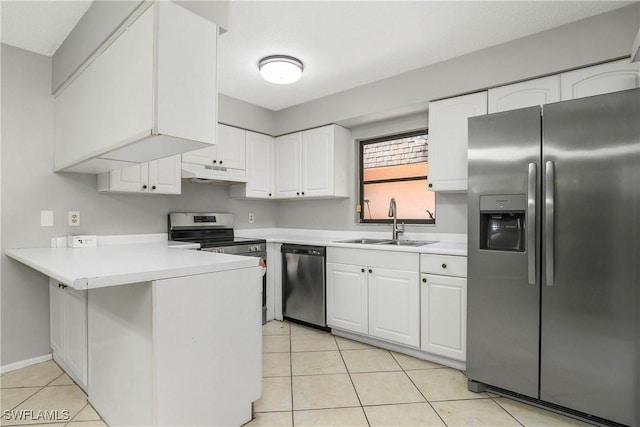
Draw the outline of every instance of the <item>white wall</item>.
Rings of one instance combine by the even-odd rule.
[[[96,175],[60,173],[53,173],[53,101],[50,94],[51,74],[51,58],[32,53],[2,44],[2,62],[2,134],[1,196],[2,200],[1,273],[1,343],[0,366],[49,353],[48,291],[46,277],[5,256],[3,251],[8,248],[48,246],[51,237],[72,234],[105,234],[158,233],[167,231],[167,213],[171,211],[222,211],[236,214],[237,228],[275,227],[276,205],[269,201],[237,201],[228,198],[228,185],[183,184],[183,194],[179,196],[151,196],[100,194],[96,190]],[[81,227],[66,227],[66,215],[68,210],[79,210],[81,214]],[[40,228],[40,210],[54,210],[54,227]],[[249,212],[255,213],[255,223],[249,226],[247,218]]]

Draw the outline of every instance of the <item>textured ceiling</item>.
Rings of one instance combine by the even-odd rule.
[[[274,110],[281,109],[505,42],[624,6],[633,2],[600,1],[301,1],[230,1],[228,31],[219,38],[219,90],[223,94]],[[57,0],[1,0],[2,26],[2,42],[46,55],[52,55],[91,4],[88,0],[65,1]],[[300,82],[285,86],[268,83],[260,78],[257,67],[260,58],[275,54],[287,54],[301,59],[306,66]]]
[[[405,72],[611,10],[632,3],[603,1],[471,1],[292,1],[237,1],[230,4],[229,31],[220,37],[220,92],[269,109],[277,110]],[[286,86],[270,84],[261,80],[256,66],[260,58],[275,54],[285,54],[299,58],[306,65],[303,77],[299,82]]]

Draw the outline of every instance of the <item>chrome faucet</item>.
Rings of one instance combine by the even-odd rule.
[[[397,208],[395,198],[390,199],[389,211],[388,216],[393,218],[393,222],[392,235],[394,241],[399,239],[397,234],[404,233],[404,222],[402,223],[402,227],[398,229],[397,222]]]

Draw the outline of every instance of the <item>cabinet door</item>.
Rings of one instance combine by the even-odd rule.
[[[466,279],[453,277],[422,274],[421,279],[421,302],[422,350],[434,354],[445,356],[455,360],[466,361]]]
[[[247,175],[248,181],[246,185],[246,197],[269,198],[273,198],[273,146],[274,142],[272,137],[267,135],[247,131],[246,139],[247,143]]]
[[[327,283],[327,324],[335,328],[364,334],[368,334],[368,294],[366,269],[360,266],[331,263],[327,263],[326,267]]]
[[[124,192],[147,193],[149,184],[148,179],[148,163],[140,163],[120,169],[110,171],[110,191]]]
[[[630,63],[628,59],[616,61],[584,68],[561,74],[561,92],[562,100],[567,100],[624,90],[640,87],[640,62]]]
[[[182,154],[182,162],[189,163],[205,165],[213,165],[215,160],[216,165],[217,163],[217,145],[212,145],[212,146],[188,152]]]
[[[465,192],[467,188],[468,160],[467,154],[468,146],[468,126],[467,121],[469,117],[486,114],[487,110],[487,92],[482,92],[433,102],[429,103],[429,189],[435,191]]]
[[[50,345],[53,352],[56,357],[60,357],[63,355],[64,341],[63,333],[64,327],[64,311],[63,290],[58,287],[58,282],[53,279],[49,279],[50,317]]]
[[[68,287],[64,289],[65,311],[65,330],[64,337],[66,360],[67,368],[71,370],[70,374],[83,385],[87,385],[87,291],[78,291]]]
[[[327,196],[333,194],[334,164],[334,137],[333,126],[327,126],[302,132],[302,151],[301,176],[302,196]]]
[[[241,129],[220,124],[218,126],[217,137],[218,148],[217,159],[219,164],[228,168],[246,170],[246,131]]]
[[[488,113],[492,113],[511,110],[550,103],[560,101],[560,79],[559,75],[555,75],[495,88],[488,91]]]
[[[291,134],[282,136],[275,139],[275,158],[276,162],[275,177],[276,197],[281,198],[295,198],[300,196],[300,151],[302,136],[301,132]]]
[[[402,344],[416,347],[420,347],[420,321],[419,276],[418,272],[383,269],[371,267],[369,277],[369,334],[387,340]]]
[[[179,155],[173,156],[149,162],[149,189],[150,193],[161,194],[181,194],[181,156]]]

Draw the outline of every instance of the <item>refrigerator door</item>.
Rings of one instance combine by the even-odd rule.
[[[467,376],[469,380],[507,389],[532,397],[538,398],[539,338],[539,247],[534,234],[538,228],[539,218],[534,209],[539,198],[541,140],[540,107],[519,110],[471,118],[469,122],[468,247],[468,289]],[[521,242],[511,234],[513,227],[523,227],[525,240]],[[500,238],[501,228],[512,230],[507,238]],[[481,204],[484,213],[496,209],[495,215],[483,216],[481,222]],[[506,211],[523,212],[515,215],[498,212],[502,208]]]
[[[543,189],[550,205],[543,226],[543,235],[548,239],[542,247],[552,250],[543,254],[543,273],[541,319],[541,400],[553,403],[627,425],[640,425],[640,261],[640,89],[626,91],[548,105],[543,112],[543,153],[546,164],[554,167],[555,173]]]

